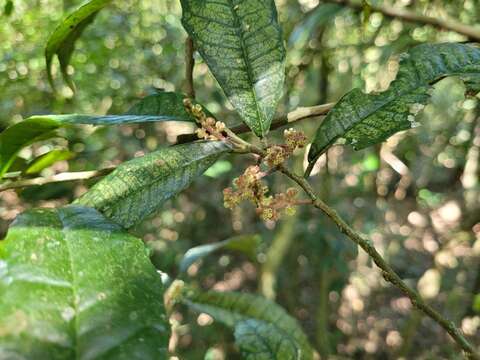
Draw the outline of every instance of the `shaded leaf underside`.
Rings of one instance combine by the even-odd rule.
[[[278,102],[282,94],[282,89],[284,81],[285,55],[281,29],[278,23],[274,0],[182,0],[183,16],[182,21],[185,28],[192,38],[196,48],[200,53],[231,102],[245,122],[257,135],[262,136],[268,132]]]
[[[93,209],[71,206],[57,210],[53,209],[31,210],[17,217],[0,248],[0,359],[153,359],[166,358],[169,330],[163,306],[163,287],[159,276],[150,262],[143,244],[140,240],[122,231],[120,227],[110,222]]]
[[[480,49],[471,45],[451,43],[442,44],[424,44],[413,48],[401,57],[398,74],[387,90],[379,94],[364,94],[360,89],[355,89],[343,97],[329,113],[317,131],[309,155],[310,162],[314,161],[330,146],[339,138],[343,137],[358,150],[383,141],[396,132],[409,129],[416,126],[415,116],[429,100],[431,87],[433,83],[447,76],[457,76],[463,79],[469,89],[478,90],[478,80],[480,72]]]

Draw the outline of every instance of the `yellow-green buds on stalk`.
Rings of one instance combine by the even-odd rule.
[[[189,98],[185,98],[183,102],[186,109],[196,120],[196,122],[201,126],[196,131],[198,138],[208,140],[224,140],[226,137],[224,133],[223,133],[226,127],[224,123],[216,120],[212,117],[207,116],[204,111],[200,104],[193,104]]]

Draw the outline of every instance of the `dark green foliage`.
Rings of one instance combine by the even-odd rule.
[[[343,97],[329,113],[317,131],[309,155],[310,162],[314,161],[330,146],[339,138],[343,137],[358,150],[383,141],[398,131],[409,129],[416,126],[415,117],[417,113],[429,99],[429,90],[435,82],[447,76],[458,76],[465,80],[467,85],[472,84],[474,88],[480,72],[480,49],[472,45],[449,43],[442,44],[425,44],[417,46],[401,56],[399,71],[395,80],[386,91],[379,94],[364,94],[360,89],[355,89]]]
[[[285,52],[283,44],[281,29],[277,21],[277,15],[274,0],[249,0],[245,1],[231,0],[212,1],[208,0],[182,0],[183,16],[182,21],[185,28],[192,38],[195,45],[231,102],[242,118],[258,136],[264,136],[268,131],[279,100],[281,96],[284,82]]]

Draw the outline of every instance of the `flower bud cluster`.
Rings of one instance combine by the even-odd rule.
[[[260,166],[256,165],[247,167],[244,173],[233,181],[234,188],[227,188],[223,190],[224,198],[224,204],[226,208],[232,209],[239,205],[244,200],[252,202],[256,206],[257,212],[264,221],[270,220],[274,221],[278,220],[283,213],[290,215],[294,214],[295,210],[297,190],[291,187],[284,193],[277,194],[273,196],[268,196],[268,187],[263,184],[261,178],[266,175],[261,171]]]
[[[291,128],[292,129],[285,130],[284,133],[285,144],[279,145],[274,145],[270,147],[266,150],[266,155],[264,160],[267,165],[271,167],[275,167],[282,164],[289,157],[290,157],[297,148],[303,148],[307,143],[307,139],[305,135],[302,131],[298,131]]]
[[[201,105],[192,103],[191,99],[186,98],[182,101],[186,109],[196,120],[196,121],[200,126],[196,131],[197,136],[202,139],[209,140],[224,140],[226,137],[224,131],[226,127],[225,123],[216,120],[212,117],[206,115]]]

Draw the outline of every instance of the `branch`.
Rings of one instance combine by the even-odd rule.
[[[195,97],[195,91],[193,81],[193,71],[195,63],[194,56],[194,47],[192,37],[188,36],[185,43],[185,66],[186,87],[185,91],[187,96],[194,100]]]
[[[11,189],[42,185],[60,182],[84,180],[104,176],[113,171],[116,167],[110,167],[103,169],[94,171],[68,172],[62,173],[47,177],[40,177],[29,179],[14,181],[8,181],[0,185],[0,192],[1,192]],[[310,107],[298,108],[291,112],[280,117],[273,121],[270,129],[273,130],[286,125],[290,123],[317,116],[324,115],[334,106],[334,103],[329,103]],[[194,132],[193,134],[186,134],[178,136],[176,145],[177,144],[192,142],[199,139]],[[242,124],[231,129],[234,134],[240,134],[250,132],[250,130],[246,125]]]
[[[273,121],[270,127],[270,130],[274,130],[287,125],[291,123],[314,117],[325,115],[332,109],[335,103],[329,103],[310,107],[301,107],[294,110],[286,114],[282,115],[275,119]],[[182,134],[177,137],[177,144],[187,143],[198,139],[195,133],[190,134]],[[230,128],[236,135],[246,133],[251,131],[249,127],[245,124],[241,124]]]
[[[480,42],[480,31],[471,26],[466,25],[452,19],[444,19],[421,15],[408,11],[386,5],[376,6],[371,5],[370,8],[372,12],[378,12],[389,18],[396,18],[407,22],[433,26],[438,29],[456,32],[467,37],[470,40]],[[350,0],[324,0],[325,2],[334,3],[343,6],[349,7],[355,11],[363,11],[364,8],[362,4],[354,2]]]
[[[468,341],[452,321],[447,319],[425,302],[419,294],[407,285],[378,252],[370,240],[366,239],[351,227],[338,215],[336,211],[323,202],[322,200],[318,199],[309,182],[302,177],[295,174],[284,167],[280,167],[279,170],[299,185],[311,199],[315,207],[319,209],[333,221],[342,233],[362,248],[382,271],[383,278],[401,290],[410,300],[413,305],[440,325],[444,329],[448,332],[455,342],[465,351],[467,358],[479,360],[480,356],[472,345]]]
[[[83,180],[104,176],[112,172],[116,167],[103,168],[105,169],[91,171],[71,172],[67,172],[54,175],[46,177],[40,177],[29,179],[14,181],[9,181],[3,184],[0,184],[0,193],[7,190],[26,187],[42,185],[53,183],[72,181]]]

